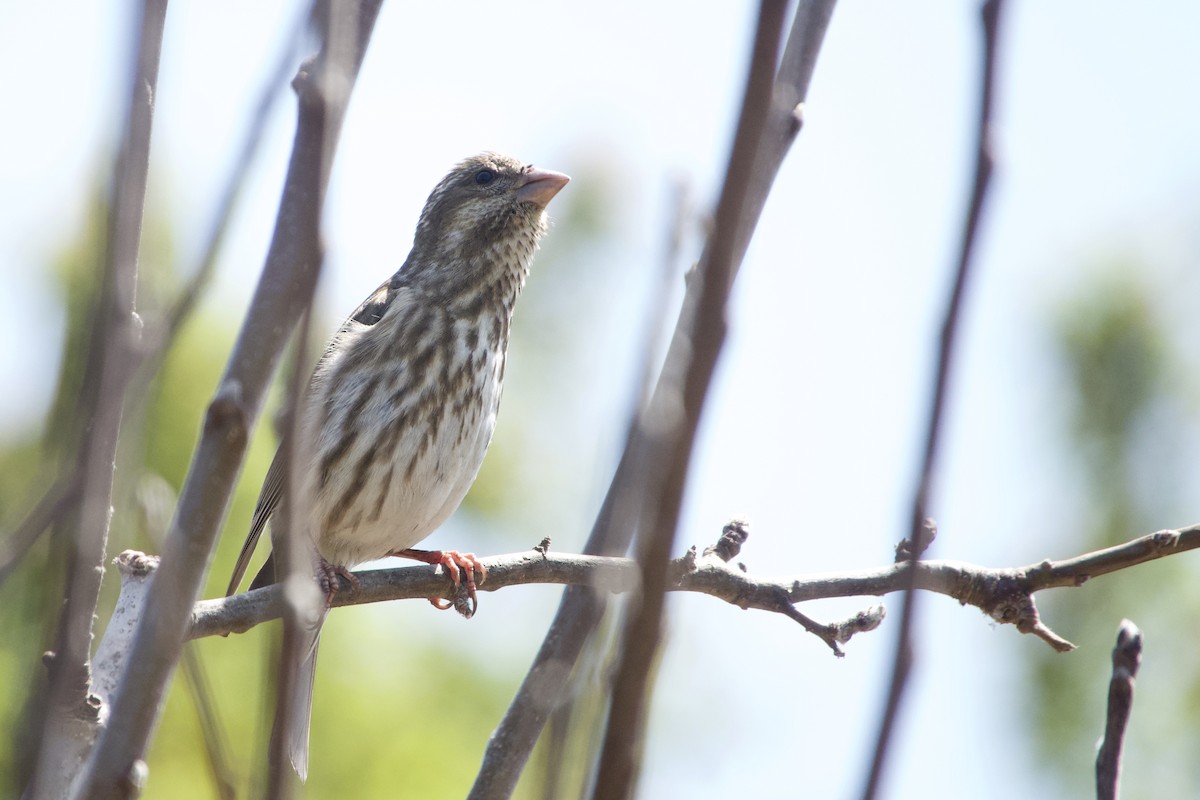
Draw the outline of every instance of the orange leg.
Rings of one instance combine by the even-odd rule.
[[[412,559],[432,565],[439,565],[445,568],[457,589],[465,573],[466,588],[472,607],[477,607],[477,585],[474,573],[479,573],[479,584],[486,579],[487,571],[483,564],[471,553],[460,553],[456,551],[410,549],[390,552],[388,555]],[[452,607],[452,603],[438,598],[430,598],[430,603],[442,611]]]

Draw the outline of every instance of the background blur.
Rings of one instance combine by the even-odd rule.
[[[404,259],[421,205],[438,178],[462,156],[492,148],[574,176],[551,210],[556,219],[516,317],[506,400],[493,449],[467,505],[429,543],[488,554],[526,549],[548,534],[559,551],[578,551],[607,483],[645,355],[640,340],[655,312],[676,185],[688,187],[691,235],[670,280],[678,287],[725,165],[756,8],[751,3],[617,2],[586,8],[533,0],[464,3],[385,4],[346,120],[325,219],[329,256],[319,297],[321,339]],[[1006,566],[1065,556],[1196,519],[1200,343],[1200,112],[1194,100],[1200,5],[1012,2],[1002,32],[997,168],[968,299],[933,507],[941,532],[929,556]],[[758,574],[797,574],[883,565],[905,532],[937,331],[968,184],[981,42],[976,3],[845,2],[836,10],[811,89],[805,127],[781,173],[736,288],[729,341],[703,425],[678,547],[710,544],[733,515],[753,521],[743,562]],[[1038,599],[1045,622],[1081,648],[1066,656],[941,597],[923,597],[917,628],[918,659],[889,773],[889,797],[1091,797],[1093,748],[1102,731],[1110,648],[1123,615],[1140,625],[1147,639],[1123,773],[1127,799],[1200,794],[1200,659],[1192,634],[1200,607],[1195,556],[1181,556]],[[132,60],[130,2],[0,5],[0,61],[8,76],[0,165],[0,531],[10,531],[56,473],[62,397],[79,354],[78,330],[98,260],[104,193]],[[891,664],[895,621],[853,641],[840,661],[789,621],[695,596],[673,597],[642,787],[642,797],[853,796],[861,787]],[[338,611],[325,628],[314,715],[310,796],[460,797],[557,604],[559,590],[535,586],[486,595],[470,624],[418,601]],[[139,308],[152,316],[193,268],[255,98],[300,12],[300,3],[177,0],[169,11],[155,122]],[[212,287],[139,411],[127,416],[118,505],[109,551],[154,548],[264,257],[291,143],[295,103],[282,94]],[[43,544],[0,589],[0,721],[13,745],[0,749],[0,777],[17,775],[23,711],[62,591]],[[243,795],[260,757],[269,630],[197,644],[225,730],[232,778]],[[150,757],[149,797],[217,797],[187,684],[178,679]],[[209,580],[208,597],[221,594],[274,446],[269,410],[259,427]],[[867,599],[805,606],[817,618],[837,619],[872,603]],[[535,797],[540,765],[533,765],[520,791]]]

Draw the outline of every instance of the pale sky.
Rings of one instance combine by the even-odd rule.
[[[729,341],[703,425],[679,545],[706,544],[732,515],[754,521],[746,566],[764,574],[796,574],[881,565],[904,530],[938,322],[967,188],[980,42],[975,3],[860,1],[838,6],[817,68],[802,133],[779,178],[736,288]],[[1200,4],[1011,2],[1004,30],[998,121],[999,160],[969,295],[933,512],[943,531],[932,555],[1001,566],[1072,554],[1047,532],[1073,512],[1055,488],[1062,447],[1043,408],[1053,390],[1040,320],[1052,302],[1088,280],[1088,263],[1109,253],[1149,252],[1161,261],[1161,313],[1183,320],[1194,294],[1167,290],[1200,253],[1200,114],[1194,101]],[[629,302],[609,309],[593,336],[629,349],[661,251],[670,181],[686,178],[700,203],[710,205],[726,157],[753,18],[752,3],[614,2],[601,6],[465,1],[457,3],[385,4],[346,123],[325,222],[330,251],[323,301],[333,318],[350,309],[402,260],[426,192],[455,161],[482,148],[503,151],[552,169],[593,162],[617,199],[618,233],[589,259],[630,282]],[[890,665],[898,601],[882,631],[853,640],[840,661],[788,621],[691,596],[676,599],[643,786],[645,797],[854,796],[859,790]],[[53,382],[54,336],[41,348],[33,335],[60,320],[44,308],[52,294],[41,266],[79,220],[88,183],[120,118],[126,83],[129,3],[110,2],[0,6],[0,57],[9,76],[0,176],[0,267],[7,287],[0,304],[0,356],[0,440],[38,421]],[[1037,644],[939,596],[922,603],[921,652],[892,763],[888,797],[959,797],[964,781],[974,797],[1005,797],[1040,780],[1014,740],[1023,736],[1014,708],[991,699],[1016,691],[1012,665]],[[176,0],[170,8],[155,123],[152,182],[179,233],[184,264],[193,263],[248,108],[296,11],[295,3]],[[261,264],[290,144],[294,104],[285,97],[222,264],[215,298],[242,309]],[[611,403],[595,403],[579,437],[619,425]],[[839,617],[871,603],[867,600],[804,607],[813,616]],[[1105,669],[1111,642],[1085,642],[1080,654]],[[597,376],[611,398],[624,399],[629,375]],[[564,533],[560,549],[576,550],[587,532],[585,508],[578,533]],[[593,493],[601,490],[611,453],[597,451]]]

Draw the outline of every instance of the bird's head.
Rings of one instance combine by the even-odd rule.
[[[418,225],[414,243],[414,253],[446,267],[449,262],[461,264],[488,262],[498,259],[519,262],[524,270],[546,228],[544,208],[570,179],[564,174],[535,168],[509,157],[493,153],[484,153],[462,161],[440,181],[427,200]]]

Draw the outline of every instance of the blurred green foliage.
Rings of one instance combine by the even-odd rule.
[[[1177,379],[1183,368],[1167,319],[1154,300],[1162,295],[1140,264],[1133,262],[1109,265],[1080,295],[1065,300],[1055,312],[1052,338],[1062,368],[1067,437],[1064,442],[1084,504],[1072,535],[1080,552],[1103,548],[1164,527],[1193,521],[1194,511],[1180,494],[1189,463],[1183,449],[1188,422],[1185,407],[1190,401],[1186,382]],[[1095,742],[1103,735],[1111,650],[1121,618],[1131,618],[1145,633],[1144,659],[1123,761],[1122,796],[1128,798],[1194,797],[1200,795],[1200,767],[1192,756],[1200,744],[1200,654],[1190,633],[1200,601],[1193,561],[1171,557],[1105,577],[1074,592],[1039,595],[1042,614],[1055,629],[1082,647],[1066,657],[1043,647],[1030,647],[1032,657],[1023,661],[1032,678],[1028,703],[1038,757],[1061,780],[1061,797],[1091,797]]]

